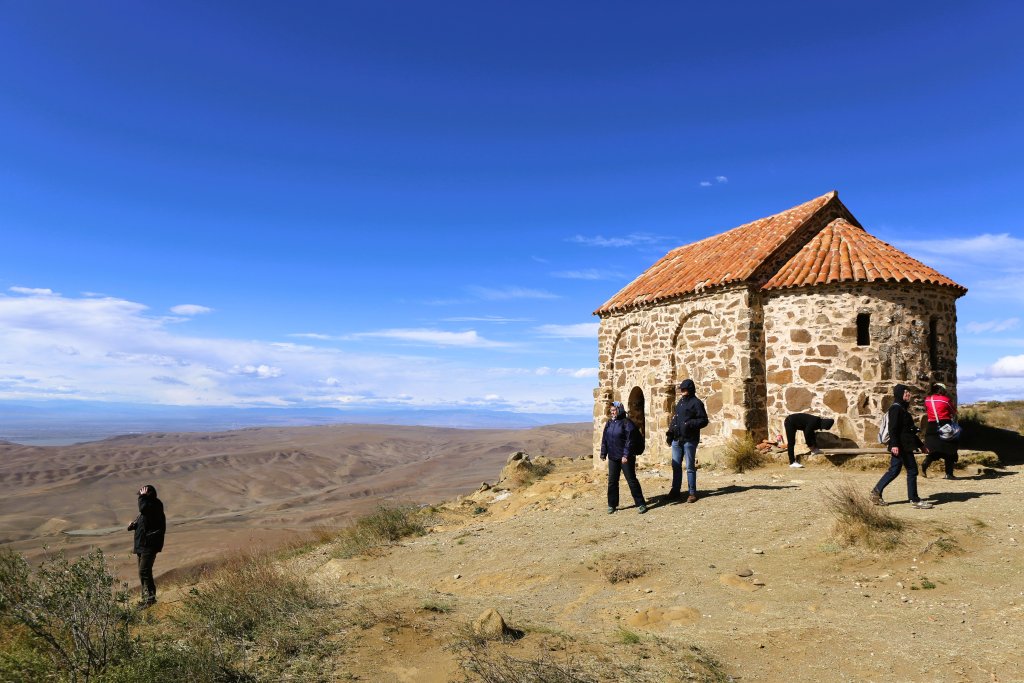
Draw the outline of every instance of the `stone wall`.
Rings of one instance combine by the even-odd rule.
[[[850,445],[876,445],[878,418],[892,402],[892,387],[899,382],[914,388],[918,403],[931,381],[944,381],[955,394],[956,374],[956,295],[950,288],[916,284],[868,283],[855,285],[832,285],[768,292],[764,298],[764,312],[767,421],[772,434],[784,433],[782,422],[788,413],[807,412],[837,419],[833,432]],[[857,314],[869,314],[869,344],[858,345]],[[934,348],[930,339],[935,332]]]
[[[748,406],[763,406],[765,398],[760,306],[757,299],[744,285],[691,296],[685,300],[603,317],[599,329],[599,385],[594,394],[594,456],[599,455],[602,431],[608,415],[607,404],[614,400],[629,406],[631,417],[636,417],[629,398],[635,387],[643,392],[645,413],[642,421],[647,440],[644,458],[653,461],[670,459],[670,450],[663,439],[677,401],[676,388],[681,379],[692,378],[708,410],[711,423],[702,433],[702,444],[719,445],[730,436],[757,427],[764,410],[752,414]]]

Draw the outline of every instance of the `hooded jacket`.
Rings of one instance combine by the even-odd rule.
[[[909,411],[909,406],[903,398],[904,392],[909,388],[902,384],[896,384],[893,391],[895,400],[888,410],[889,439],[886,445],[891,453],[892,447],[898,447],[901,455],[913,453],[915,449],[923,448],[923,444],[918,435],[919,429],[915,424],[912,416]]]
[[[157,492],[154,486],[147,484],[148,494],[138,496],[138,509],[140,513],[133,523],[134,527],[134,543],[133,554],[154,553],[162,552],[166,530],[166,522],[163,505],[157,496]]]
[[[685,379],[680,386],[680,390],[685,390],[689,393],[678,401],[670,430],[674,440],[681,442],[687,442],[700,443],[700,430],[710,424],[703,402],[695,396],[695,385],[692,379]]]
[[[633,455],[630,451],[630,434],[637,429],[632,421],[626,417],[621,403],[616,402],[612,405],[620,408],[617,412],[617,416],[610,420],[605,425],[601,445],[601,458],[609,458],[619,462],[624,457],[629,457]]]

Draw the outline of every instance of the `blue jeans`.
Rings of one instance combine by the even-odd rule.
[[[908,452],[901,447],[899,456],[891,455],[889,468],[874,487],[873,491],[880,495],[886,486],[896,478],[902,469],[906,468],[906,477],[908,498],[912,503],[920,500],[917,489],[917,482],[918,468],[916,460],[912,451]]]
[[[696,485],[695,455],[699,442],[685,442],[673,441],[671,446],[672,452],[672,481],[671,494],[678,494],[681,488],[683,460],[685,456],[688,491],[689,495],[697,495]]]

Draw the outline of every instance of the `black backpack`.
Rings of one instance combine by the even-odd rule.
[[[644,435],[638,427],[634,426],[634,430],[629,433],[629,449],[632,456],[643,454],[645,447],[645,439]]]

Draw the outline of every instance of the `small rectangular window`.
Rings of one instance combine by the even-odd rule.
[[[936,317],[931,317],[929,327],[929,356],[930,368],[933,372],[939,370],[938,351],[938,322]]]
[[[870,343],[870,314],[866,313],[861,313],[857,315],[857,342],[858,346],[868,346]]]

